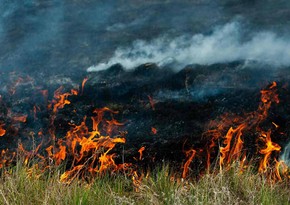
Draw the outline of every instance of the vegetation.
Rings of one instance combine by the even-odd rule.
[[[178,177],[171,177],[177,174],[170,170],[169,165],[163,165],[142,178],[140,184],[133,183],[132,178],[122,174],[100,176],[95,178],[93,182],[88,183],[83,180],[75,180],[70,184],[65,184],[60,182],[60,170],[53,173],[55,174],[43,174],[37,173],[37,169],[29,168],[18,163],[16,166],[3,170],[0,181],[0,204],[14,205],[31,204],[58,204],[75,204],[79,205],[84,204],[175,204],[248,204],[272,204],[290,204],[290,190],[287,178],[280,182],[271,182],[267,178],[260,174],[255,174],[250,167],[243,172],[236,166],[232,166],[229,170],[216,173],[207,173],[197,179],[190,179],[184,180]]]

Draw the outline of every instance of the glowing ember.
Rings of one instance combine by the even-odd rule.
[[[155,136],[157,133],[157,129],[153,127],[152,126],[151,131]]]

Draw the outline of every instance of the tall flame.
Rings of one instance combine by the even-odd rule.
[[[207,169],[209,169],[211,160],[211,155],[214,149],[218,145],[217,140],[222,140],[222,145],[219,149],[220,153],[219,164],[221,170],[229,165],[234,161],[240,161],[241,164],[244,164],[246,159],[246,148],[244,148],[244,142],[243,138],[252,131],[259,133],[258,137],[261,136],[262,140],[267,147],[259,151],[260,153],[264,155],[259,167],[259,172],[263,172],[268,168],[271,154],[273,151],[279,152],[281,148],[278,144],[272,142],[270,137],[271,131],[265,132],[260,128],[261,123],[267,119],[269,110],[273,103],[278,104],[280,101],[277,92],[277,83],[273,82],[267,89],[261,90],[261,102],[258,107],[257,111],[252,112],[244,114],[244,116],[236,116],[228,114],[221,116],[221,120],[217,121],[211,121],[209,125],[210,127],[214,127],[216,129],[211,129],[204,133],[204,137],[211,137],[207,146],[206,153]],[[275,127],[277,128],[277,123]],[[223,133],[226,131],[225,135]]]
[[[278,144],[271,141],[271,131],[267,131],[269,132],[264,133],[263,132],[261,137],[263,141],[264,141],[266,146],[265,148],[260,150],[260,153],[264,155],[264,156],[261,162],[260,163],[259,168],[259,172],[265,172],[269,166],[269,160],[272,153],[272,152],[277,151],[275,152],[280,152],[281,148]]]
[[[196,150],[192,149],[189,150],[185,152],[185,153],[188,158],[183,167],[183,169],[182,178],[186,178],[189,170],[189,167],[191,163],[195,156],[196,152]]]

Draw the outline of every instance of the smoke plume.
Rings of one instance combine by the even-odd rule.
[[[267,31],[258,32],[250,34],[245,32],[245,28],[239,22],[234,21],[214,29],[212,33],[207,35],[203,34],[196,34],[191,36],[185,35],[171,39],[165,36],[160,37],[148,42],[141,40],[137,40],[129,47],[116,48],[113,56],[106,62],[102,62],[87,69],[88,72],[103,70],[117,63],[121,64],[127,69],[131,69],[141,64],[148,63],[155,63],[160,66],[171,64],[178,69],[182,69],[185,65],[192,64],[201,64],[205,65],[217,63],[223,63],[238,60],[245,60],[249,59],[275,66],[285,66],[290,65],[290,40],[279,36],[273,32]]]

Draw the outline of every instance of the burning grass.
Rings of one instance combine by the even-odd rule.
[[[288,165],[280,159],[281,146],[276,142],[277,138],[285,136],[276,122],[268,119],[273,107],[280,103],[278,87],[275,81],[260,92],[261,96],[257,110],[243,113],[238,115],[227,113],[208,123],[206,130],[200,138],[201,143],[184,143],[181,149],[184,153],[184,160],[180,162],[170,162],[160,167],[160,163],[151,164],[155,160],[149,161],[144,157],[150,150],[150,146],[139,145],[135,156],[131,156],[131,161],[127,161],[128,157],[121,149],[126,142],[127,131],[119,131],[119,127],[124,126],[125,122],[119,122],[116,118],[118,112],[107,107],[93,109],[89,116],[83,116],[83,120],[76,122],[72,120],[68,123],[66,133],[61,135],[55,127],[61,121],[56,121],[60,111],[71,104],[71,98],[84,95],[85,78],[80,89],[72,89],[68,92],[62,92],[65,88],[61,87],[55,91],[52,100],[48,102],[46,91],[44,96],[46,106],[34,106],[29,115],[16,113],[8,110],[3,121],[0,125],[0,136],[4,138],[11,134],[12,127],[21,133],[21,124],[32,118],[37,122],[37,113],[40,107],[46,107],[48,115],[47,131],[40,129],[37,134],[30,132],[33,146],[26,146],[19,141],[17,148],[13,150],[3,149],[0,155],[1,177],[0,194],[3,204],[173,204],[277,204],[290,203],[288,182],[290,177]],[[148,95],[152,111],[157,112],[156,102]],[[156,137],[161,130],[151,127],[152,134]],[[38,137],[38,143],[34,140]]]

